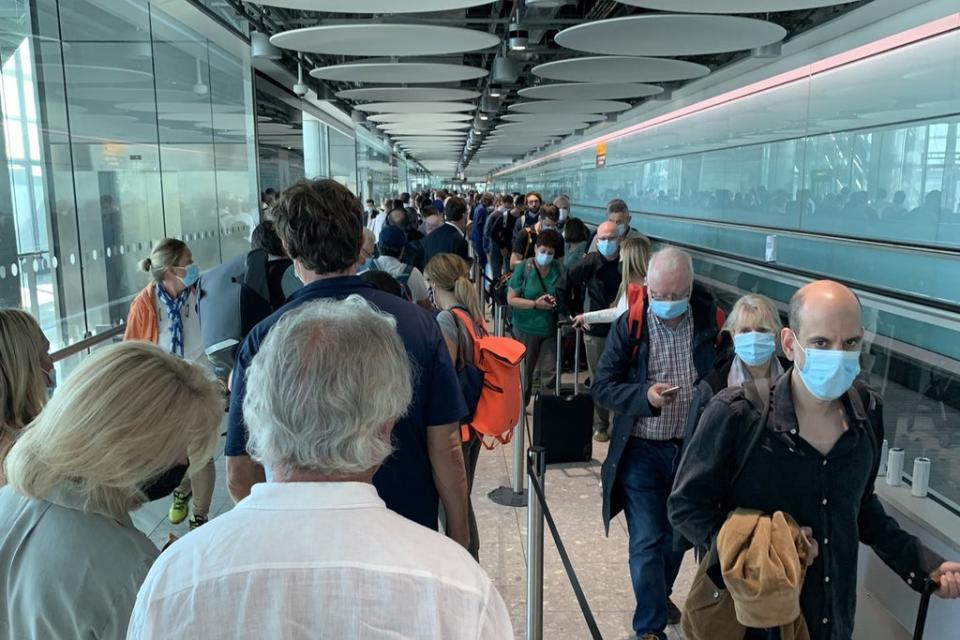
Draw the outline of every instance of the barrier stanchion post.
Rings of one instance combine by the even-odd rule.
[[[494,331],[496,336],[500,337],[504,337],[504,310],[503,306],[494,304]]]
[[[524,487],[525,469],[524,453],[525,445],[526,407],[522,406],[512,437],[513,469],[511,487],[502,486],[490,492],[488,496],[493,502],[502,506],[521,507],[527,505],[527,494]],[[520,393],[522,399],[524,396],[523,391],[526,387],[524,362],[521,361],[521,386]]]
[[[534,499],[530,500],[528,505],[527,542],[528,557],[527,572],[527,593],[526,636],[527,640],[542,640],[543,630],[543,590],[544,512],[539,499],[534,494]],[[532,484],[535,480],[542,489],[544,484],[546,461],[545,450],[541,447],[532,447],[527,451]]]

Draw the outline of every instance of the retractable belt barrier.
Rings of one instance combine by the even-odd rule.
[[[528,507],[527,620],[527,640],[543,640],[543,524],[545,520],[553,538],[568,578],[571,584],[592,639],[602,640],[602,636],[559,533],[546,501],[543,483],[546,467],[546,453],[544,447],[531,447],[527,453],[527,473],[533,496]]]
[[[502,486],[493,490],[488,494],[488,498],[495,503],[502,506],[517,507],[527,506],[527,496],[524,486],[524,462],[526,415],[526,406],[521,409],[517,423],[513,431],[512,442],[513,474],[512,472],[511,486]],[[505,337],[505,306],[495,304],[494,313],[494,325],[495,335]],[[522,398],[526,375],[522,372],[521,393]],[[525,372],[525,366],[521,365],[521,371]]]

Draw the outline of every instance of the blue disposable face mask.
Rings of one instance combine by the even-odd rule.
[[[537,264],[544,267],[550,265],[554,259],[553,255],[538,252],[536,255],[536,260]]]
[[[598,239],[597,244],[597,250],[605,257],[609,258],[616,254],[619,244],[617,240],[605,239]]]
[[[685,299],[673,301],[650,299],[650,308],[656,316],[664,320],[670,320],[675,319],[683,315],[687,310],[689,306],[689,300]]]
[[[734,337],[735,353],[745,364],[755,367],[767,363],[776,351],[776,344],[774,336],[768,333],[754,332],[740,333]]]
[[[798,350],[804,353],[805,358],[804,366],[798,370],[801,379],[805,386],[812,395],[823,401],[832,401],[840,397],[850,389],[860,372],[860,351],[849,351],[814,349],[804,349],[794,334]]]
[[[627,230],[627,225],[622,223],[617,225],[617,231],[619,236],[622,237],[626,234]]]
[[[52,368],[48,371],[44,371],[46,382],[48,398],[52,397],[53,394],[57,386],[57,376],[55,368]]]
[[[193,262],[185,267],[185,275],[179,278],[186,287],[190,287],[199,280],[200,272],[198,265]]]

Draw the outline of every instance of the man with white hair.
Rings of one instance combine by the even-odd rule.
[[[234,367],[226,444],[228,490],[237,502],[249,494],[252,486],[266,479],[265,470],[247,451],[248,431],[242,405],[247,388],[246,369],[279,318],[300,306],[319,299],[343,299],[356,293],[396,319],[397,331],[408,351],[411,365],[417,373],[412,403],[392,434],[396,449],[374,476],[374,485],[390,509],[428,528],[438,529],[438,503],[442,502],[446,517],[446,534],[466,547],[469,543],[467,512],[467,482],[460,441],[459,423],[467,411],[454,368],[436,321],[428,311],[374,287],[355,275],[362,237],[360,203],[347,188],[332,180],[303,181],[286,189],[275,207],[278,232],[304,287],[290,297],[283,308],[256,326],[243,342]],[[328,389],[313,382],[318,393]]]
[[[187,637],[210,639],[319,637],[340,638],[386,637],[501,640],[514,637],[505,603],[481,568],[460,545],[387,509],[372,483],[376,470],[392,452],[391,433],[413,398],[413,382],[405,347],[396,331],[396,321],[354,294],[344,301],[322,300],[307,303],[284,315],[270,332],[248,369],[248,389],[243,404],[251,454],[271,471],[271,482],[258,485],[236,508],[171,546],[151,569],[139,593],[129,627],[128,639]]]
[[[684,554],[673,550],[673,533],[667,517],[667,502],[677,469],[694,388],[699,379],[711,372],[718,357],[718,319],[721,315],[710,295],[695,286],[691,257],[680,249],[668,248],[653,255],[647,273],[648,296],[642,316],[636,308],[621,316],[609,333],[592,390],[595,401],[616,414],[610,434],[610,448],[602,468],[603,520],[608,531],[610,520],[623,509],[629,530],[629,566],[637,604],[632,625],[639,640],[663,640],[666,625],[679,623],[680,611],[669,599]]]

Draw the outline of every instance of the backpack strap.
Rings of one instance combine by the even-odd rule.
[[[406,284],[412,274],[413,270],[413,266],[411,265],[405,264],[403,269],[401,273],[397,276],[397,280],[402,284]]]
[[[640,286],[629,284],[627,288],[628,308],[628,329],[632,346],[631,353],[631,360],[635,360],[638,354],[642,335],[645,318],[647,290],[645,286]]]
[[[524,259],[524,268],[522,272],[518,290],[522,297],[525,292],[525,287],[528,276],[533,266],[533,259]]]
[[[730,481],[731,487],[735,484],[743,471],[752,453],[758,444],[766,427],[772,402],[768,401],[764,406],[757,386],[754,381],[745,381],[742,386],[745,398],[752,409],[759,412],[759,419],[752,422],[742,440],[744,446],[740,447],[737,456],[735,469]]]

